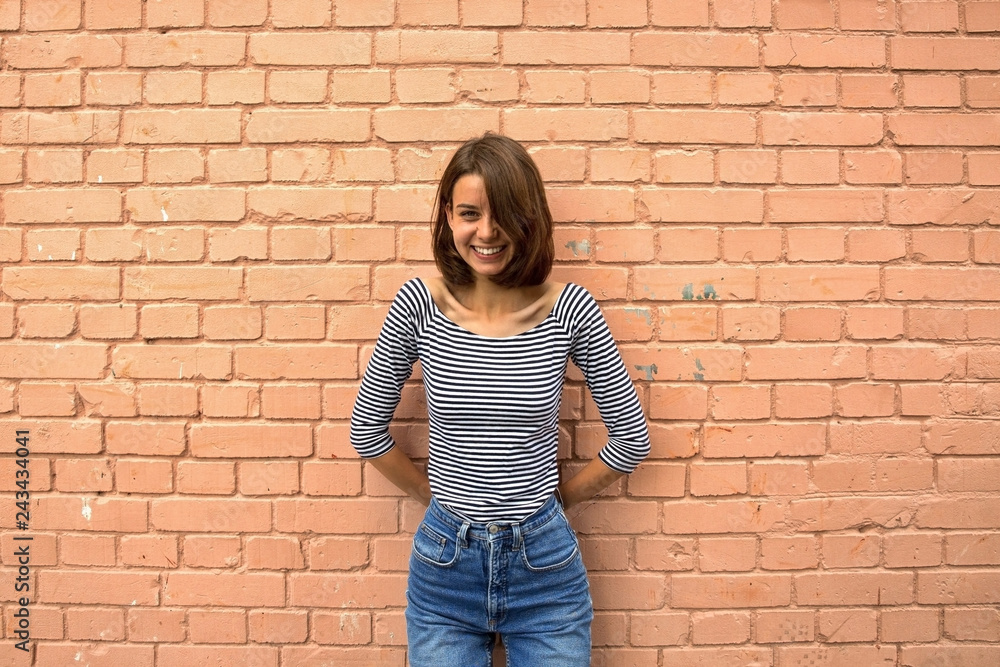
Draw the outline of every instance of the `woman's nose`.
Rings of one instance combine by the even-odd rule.
[[[482,239],[486,240],[491,239],[496,235],[496,228],[489,216],[484,216],[480,219],[477,231],[477,235]]]

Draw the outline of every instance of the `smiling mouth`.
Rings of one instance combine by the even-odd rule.
[[[480,247],[476,246],[472,246],[473,250],[479,254],[486,256],[494,255],[502,251],[506,246],[502,246],[489,248]]]

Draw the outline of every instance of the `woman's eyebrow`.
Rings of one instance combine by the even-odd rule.
[[[463,203],[457,203],[459,204],[455,204],[456,208],[464,208],[468,209],[477,210],[479,209],[479,207],[473,204]]]

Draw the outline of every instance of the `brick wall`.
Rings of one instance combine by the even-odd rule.
[[[557,279],[582,283],[600,299],[650,417],[653,453],[639,471],[575,514],[596,607],[595,666],[976,666],[1000,663],[1000,173],[1000,3],[988,1],[774,0],[0,0],[0,271],[0,466],[2,665],[184,666],[404,665],[403,593],[410,535],[422,513],[356,457],[347,440],[347,421],[359,376],[394,291],[410,276],[433,274],[427,222],[436,179],[456,144],[487,129],[524,141],[543,170],[556,219]],[[562,439],[569,469],[594,456],[606,434],[574,368],[564,398]],[[15,535],[31,534],[31,657],[16,649]],[[15,530],[15,429],[30,430],[30,531]],[[416,382],[399,408],[395,433],[416,458],[427,452],[424,410]]]

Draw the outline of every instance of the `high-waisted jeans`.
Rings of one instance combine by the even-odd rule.
[[[414,538],[408,581],[406,617],[410,667],[490,667],[495,634],[499,633],[505,646],[508,667],[589,667],[593,610],[588,581],[575,535],[555,497],[550,498],[537,512],[517,524],[469,522],[432,500]]]

